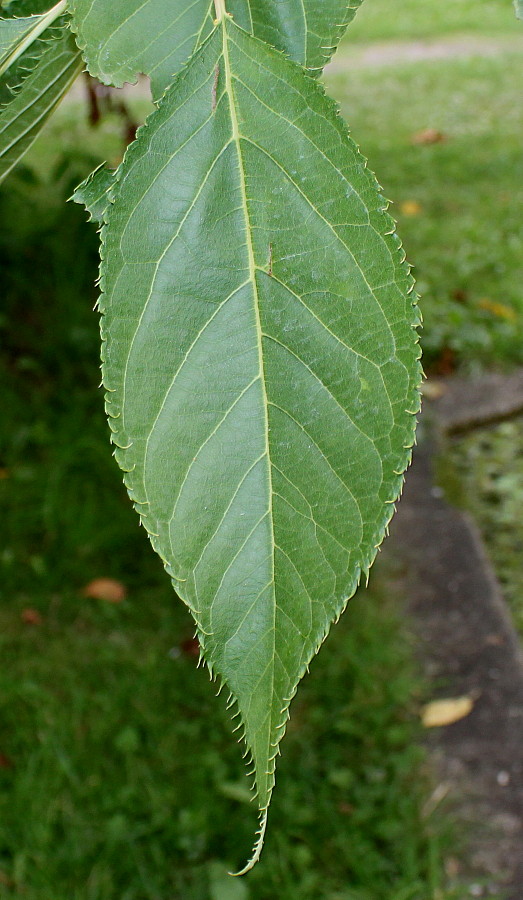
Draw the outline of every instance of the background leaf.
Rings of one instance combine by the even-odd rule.
[[[134,82],[139,73],[150,75],[153,97],[158,99],[171,82],[173,74],[177,72],[212,29],[214,13],[213,0],[134,0],[71,0],[70,5],[75,29],[90,72],[104,83],[122,86],[125,81]],[[286,53],[298,62],[319,71],[334,51],[346,27],[363,0],[321,0],[286,0],[228,0],[227,7],[237,24]]]
[[[377,185],[323,90],[299,68],[227,20],[217,28],[179,76],[126,155],[103,232],[102,300],[103,375],[116,455],[131,496],[177,590],[194,615],[204,656],[213,673],[228,682],[254,763],[259,807],[266,810],[274,783],[275,759],[296,685],[325,636],[375,557],[397,498],[413,440],[420,377],[411,278]]]
[[[66,26],[62,26],[61,37],[42,44],[40,57],[33,71],[28,75],[19,91],[4,108],[0,113],[0,180],[6,176],[35,140],[46,121],[84,66],[72,35]]]
[[[2,17],[0,21],[0,67],[3,71],[0,80],[0,108],[8,104],[38,63],[51,40],[61,36],[67,17],[63,15],[49,19],[47,15],[51,3],[47,0],[44,5],[37,0],[22,2],[18,1],[2,9]],[[38,30],[47,20],[49,24],[23,51],[14,61],[8,59],[18,43],[30,34],[33,29]],[[6,72],[6,62],[8,67]]]
[[[3,69],[12,53],[24,38],[29,35],[44,17],[40,15],[21,18],[14,18],[0,19],[0,70]]]

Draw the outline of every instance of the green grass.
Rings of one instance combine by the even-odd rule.
[[[377,174],[387,197],[393,199],[392,213],[399,221],[398,229],[417,280],[425,326],[422,335],[426,368],[437,366],[442,357],[467,368],[508,366],[523,363],[523,234],[520,227],[523,198],[523,160],[520,149],[523,126],[523,55],[504,55],[497,58],[471,58],[384,67],[374,71],[367,68],[329,76],[329,89],[339,100],[354,137]],[[442,144],[413,145],[411,136],[430,127],[446,137]],[[417,204],[416,215],[406,215],[404,202]]]
[[[436,0],[365,0],[345,38],[345,43],[391,40],[434,39],[462,33],[482,34],[488,37],[504,34],[516,33],[521,24],[516,22],[514,8],[510,0],[447,0],[443,3]]]
[[[454,442],[440,464],[441,481],[450,499],[471,512],[478,524],[500,581],[504,596],[510,606],[516,625],[523,636],[523,572],[521,564],[523,552],[523,528],[521,512],[523,505],[523,419],[517,419],[486,429],[482,429]]]

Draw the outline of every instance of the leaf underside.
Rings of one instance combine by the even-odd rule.
[[[10,55],[17,46],[25,37],[31,33],[35,26],[43,17],[39,15],[22,18],[16,18],[0,19],[0,69],[2,69]]]
[[[135,506],[180,595],[193,612],[204,657],[214,675],[226,682],[234,698],[254,768],[259,809],[267,810],[274,782],[275,759],[298,681],[376,554],[398,497],[413,441],[420,372],[411,276],[376,183],[323,90],[297,66],[225,19],[211,34],[167,92],[120,166],[103,230],[102,296],[103,376],[116,456]]]
[[[214,0],[111,0],[71,0],[70,5],[75,30],[90,72],[104,83],[120,86],[129,81],[134,82],[139,72],[150,76],[153,98],[158,99],[170,84],[174,75],[213,29]],[[227,7],[238,25],[288,55],[297,62],[319,72],[333,53],[348,23],[352,20],[363,0],[322,0],[321,4],[314,0],[228,0]]]
[[[0,18],[0,109],[11,102],[12,98],[21,88],[27,78],[36,67],[51,41],[62,36],[67,17],[63,16],[42,30],[41,26],[48,20],[47,11],[41,12],[38,2],[26,4],[29,15],[22,15],[23,6],[16,2],[13,7],[1,12],[4,17]],[[20,54],[20,44],[32,37],[33,38]]]
[[[34,63],[34,67],[10,102],[0,112],[0,180],[6,176],[32,144],[50,115],[83,68],[82,60],[72,35],[66,26],[62,26],[59,37],[41,43],[40,56]]]

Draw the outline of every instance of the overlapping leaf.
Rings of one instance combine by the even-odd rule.
[[[30,36],[41,22],[43,16],[32,16],[23,18],[16,18],[0,19],[0,74],[2,74],[8,66],[10,57],[16,49],[26,37]]]
[[[120,86],[127,81],[134,81],[139,73],[150,75],[153,97],[159,98],[178,70],[210,32],[213,26],[214,3],[210,0],[113,0],[70,0],[74,26],[90,72],[104,83]],[[317,71],[323,67],[334,50],[347,24],[353,17],[363,0],[283,0],[229,0],[228,9],[238,24],[261,39],[283,51],[298,62]]]
[[[89,214],[90,221],[94,221],[101,225],[103,221],[104,215],[109,203],[108,191],[114,186],[117,175],[116,171],[108,169],[102,164],[87,177],[76,189],[70,199],[79,204],[84,206]]]
[[[60,37],[65,23],[65,16],[60,14],[66,9],[63,1],[50,10],[40,11],[38,3],[29,4],[28,9],[29,15],[21,15],[22,7],[17,3],[4,12],[5,17],[0,18],[0,108],[8,104],[37,65],[52,39]]]
[[[0,180],[5,177],[35,140],[46,121],[81,70],[83,65],[80,55],[72,35],[66,26],[62,26],[60,38],[52,40],[42,46],[42,53],[32,72],[26,77],[20,90],[0,112]]]
[[[214,673],[229,684],[254,764],[259,808],[267,810],[274,782],[275,760],[297,682],[375,555],[398,496],[413,440],[419,372],[411,278],[377,185],[321,88],[299,68],[225,18],[183,70],[131,147],[119,172],[103,233],[103,375],[116,455],[132,498],[178,592],[194,614],[204,657]]]

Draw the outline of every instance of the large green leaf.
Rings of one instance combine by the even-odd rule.
[[[61,37],[43,45],[42,54],[34,69],[24,81],[19,91],[0,113],[0,180],[4,178],[33,143],[49,116],[53,111],[83,67],[80,53],[68,28],[63,26]]]
[[[228,683],[254,763],[259,808],[267,810],[274,781],[275,758],[298,680],[374,558],[394,508],[412,447],[420,377],[411,276],[375,181],[320,86],[299,67],[238,28],[228,17],[219,25],[176,80],[129,150],[119,171],[103,231],[102,297],[103,375],[116,454],[132,499],[178,591],[195,618],[204,657],[214,674]]]
[[[104,83],[120,86],[127,81],[134,81],[139,73],[150,75],[153,97],[159,98],[174,75],[213,28],[214,0],[111,0],[70,0],[73,23],[90,72]],[[238,24],[308,67],[320,70],[334,51],[347,24],[354,16],[362,0],[255,0],[229,0],[228,9]]]

